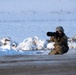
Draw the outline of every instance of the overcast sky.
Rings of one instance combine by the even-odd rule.
[[[75,10],[76,10],[76,0],[0,0],[0,11],[25,11],[30,10],[43,11],[47,11],[60,10],[72,10],[70,11]]]

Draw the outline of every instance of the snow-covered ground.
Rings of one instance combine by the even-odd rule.
[[[76,4],[76,0],[44,0],[10,0],[0,0],[0,39],[0,55],[5,55],[22,54],[36,54],[47,55],[53,47],[53,43],[47,43],[47,41],[45,41],[49,39],[46,34],[49,31],[55,31],[55,28],[58,26],[63,26],[63,27],[65,30],[66,35],[70,38],[71,41],[69,42],[68,40],[68,44],[70,49],[68,53],[66,54],[76,54],[76,44],[75,40],[73,41],[72,37],[76,35]]]
[[[40,39],[36,36],[35,35],[32,39],[32,37],[26,38],[23,42],[19,43],[18,43],[14,41],[9,37],[3,38],[0,40],[0,55],[13,55],[20,54],[33,55],[48,55],[49,52],[54,48],[53,44],[55,43],[51,42],[49,44],[47,40],[42,40]],[[68,39],[69,50],[68,53],[65,54],[76,54],[76,41],[75,43],[76,38],[72,39],[74,38],[69,38],[71,39]]]

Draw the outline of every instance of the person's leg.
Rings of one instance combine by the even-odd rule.
[[[59,54],[63,54],[64,48],[62,46],[58,45],[57,47],[56,45],[56,50],[58,53]]]
[[[50,55],[52,55],[63,54],[63,50],[64,51],[62,46],[58,45],[56,46],[55,47],[49,54]]]
[[[57,55],[59,53],[54,49],[47,55]]]

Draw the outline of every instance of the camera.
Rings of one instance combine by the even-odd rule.
[[[57,32],[47,32],[47,36],[54,36],[58,37],[59,35],[59,33]]]

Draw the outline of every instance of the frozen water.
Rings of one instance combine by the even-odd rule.
[[[49,39],[50,38],[46,36],[46,33],[49,31],[55,31],[55,28],[58,26],[63,26],[64,29],[66,34],[69,38],[74,37],[72,36],[76,35],[76,17],[76,1],[74,0],[70,1],[72,0],[47,0],[49,1],[45,0],[13,0],[0,0],[0,39],[1,37],[0,44],[0,55],[5,55],[5,54],[9,55],[16,54],[48,54],[48,53],[53,47],[53,43],[47,43],[47,41],[45,41]],[[76,54],[76,50],[75,52],[76,46],[76,42],[72,41],[70,42],[68,42],[68,44],[70,49],[68,53],[66,54]]]
[[[34,38],[31,37],[27,38],[22,42],[18,44],[18,43],[15,42],[14,43],[12,39],[8,37],[6,38],[2,38],[1,41],[0,51],[0,55],[12,55],[20,54],[24,55],[22,54],[31,55],[48,55],[49,52],[54,48],[53,44],[55,44],[53,42],[49,43],[48,44],[47,40],[42,40],[37,37],[37,36],[32,37]],[[69,49],[68,53],[65,54],[76,54],[76,42],[73,42],[71,39],[69,42],[68,40]]]

